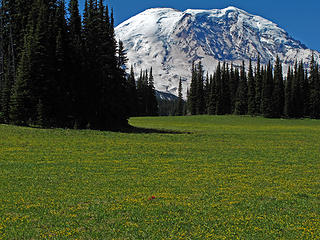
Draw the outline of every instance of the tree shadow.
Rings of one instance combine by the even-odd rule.
[[[193,134],[190,132],[178,131],[162,129],[157,129],[145,128],[129,126],[128,127],[120,130],[118,132],[124,133],[135,134],[154,134],[152,133],[161,134]]]

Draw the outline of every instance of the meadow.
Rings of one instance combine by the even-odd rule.
[[[258,117],[222,116],[189,116],[185,117],[147,117],[129,119],[133,126],[170,131],[138,131],[134,133],[108,132],[85,130],[41,129],[0,125],[0,239],[271,239],[320,239],[320,121],[307,119],[302,120],[266,119]]]

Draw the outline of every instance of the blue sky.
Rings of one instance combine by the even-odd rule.
[[[156,7],[169,7],[181,10],[185,10],[190,8],[197,9],[215,9],[224,8],[230,6],[234,6],[242,9],[252,14],[258,15],[274,22],[289,33],[295,39],[299,40],[309,48],[320,51],[320,0],[237,0],[239,1],[231,0],[148,0],[109,0],[105,2],[110,6],[114,8],[115,16],[115,24],[117,25],[135,15],[149,8]],[[79,3],[82,9],[85,0],[80,0]]]

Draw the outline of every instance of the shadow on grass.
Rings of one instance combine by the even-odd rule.
[[[161,129],[142,128],[139,127],[127,126],[129,127],[119,130],[118,132],[126,133],[139,134],[143,133],[148,134],[156,133],[159,134],[193,134],[190,132],[177,131]]]

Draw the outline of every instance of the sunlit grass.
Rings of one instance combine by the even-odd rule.
[[[312,120],[287,120],[229,116],[214,117],[208,116],[195,116],[193,117],[168,117],[134,118],[129,121],[133,126],[179,131],[183,134],[149,133],[122,133],[91,131],[61,130],[46,130],[0,125],[0,239],[320,239],[320,121]]]

